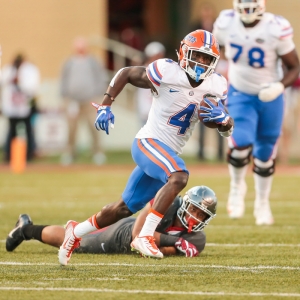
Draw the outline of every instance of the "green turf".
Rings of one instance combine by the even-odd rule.
[[[161,260],[143,259],[136,255],[96,255],[74,254],[69,266],[63,267],[58,266],[57,249],[33,241],[25,242],[12,253],[6,252],[4,241],[8,232],[12,229],[20,213],[29,213],[35,224],[64,224],[69,218],[81,221],[98,211],[105,203],[118,200],[132,168],[119,168],[115,164],[110,171],[108,168],[77,169],[60,169],[48,171],[37,168],[20,175],[12,174],[7,170],[0,171],[0,214],[1,218],[0,237],[0,299],[80,299],[84,298],[91,299],[218,299],[282,299],[280,292],[287,299],[300,299],[300,175],[275,175],[272,193],[272,208],[276,223],[270,227],[256,227],[252,213],[254,192],[252,175],[247,177],[248,189],[245,218],[233,221],[226,217],[226,201],[229,185],[228,174],[207,172],[191,172],[191,177],[187,188],[201,184],[211,186],[218,195],[219,203],[217,216],[205,230],[208,244],[202,254],[198,258],[170,257]]]

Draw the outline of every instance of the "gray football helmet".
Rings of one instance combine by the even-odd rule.
[[[181,205],[177,211],[177,214],[182,223],[188,230],[193,232],[202,231],[205,226],[216,216],[217,202],[217,198],[213,190],[205,186],[195,186],[187,191],[185,195],[183,196]],[[209,216],[203,221],[201,221],[195,217],[190,214],[188,210],[191,204],[197,207],[207,214]]]

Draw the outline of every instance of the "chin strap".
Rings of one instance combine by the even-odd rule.
[[[195,66],[194,68],[195,74],[196,72],[196,77],[195,81],[198,82],[199,82],[201,74],[205,72],[205,69],[199,66]]]

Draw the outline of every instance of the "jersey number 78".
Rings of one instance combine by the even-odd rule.
[[[261,48],[257,47],[252,47],[248,52],[248,62],[251,67],[258,68],[263,68],[264,66],[264,60],[265,54],[263,50]],[[236,53],[233,58],[232,58],[235,63],[239,60],[241,53],[242,55],[243,50],[243,46],[237,44],[231,43],[230,42],[230,46],[235,49],[236,49]]]

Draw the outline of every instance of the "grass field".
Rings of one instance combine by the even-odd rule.
[[[81,222],[97,211],[106,203],[118,200],[133,166],[128,164],[97,167],[80,164],[67,168],[57,166],[36,164],[29,167],[25,174],[11,174],[8,167],[0,167],[0,294],[0,299],[46,299],[144,299],[280,299],[300,299],[300,168],[279,168],[274,180],[271,204],[276,223],[270,227],[258,227],[254,225],[253,210],[254,189],[251,173],[247,175],[248,191],[246,202],[246,216],[240,220],[229,220],[226,214],[226,203],[229,186],[229,179],[226,166],[204,165],[188,162],[191,174],[187,189],[195,185],[208,185],[214,189],[219,199],[217,216],[205,230],[207,237],[207,245],[200,257],[188,259],[184,257],[167,257],[162,260],[144,259],[136,255],[96,255],[74,254],[68,267],[59,267],[56,249],[34,241],[25,242],[12,253],[5,252],[5,238],[14,225],[20,213],[28,213],[36,224],[63,224],[70,218]]]

